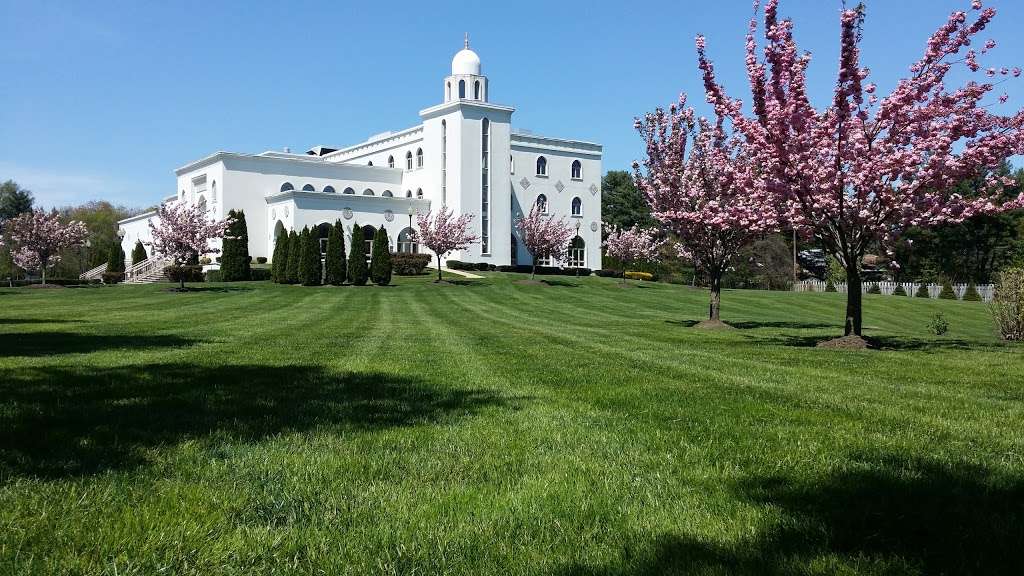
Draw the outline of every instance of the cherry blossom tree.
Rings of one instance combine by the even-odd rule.
[[[442,281],[441,261],[446,255],[456,250],[463,250],[480,239],[469,231],[469,226],[473,218],[473,214],[463,214],[457,217],[453,217],[453,211],[443,206],[436,214],[430,212],[417,214],[417,222],[418,230],[416,234],[418,242],[432,251],[437,258],[438,270],[437,282]]]
[[[519,229],[522,242],[532,257],[531,279],[535,277],[538,261],[543,259],[560,260],[564,259],[568,249],[569,243],[575,232],[573,228],[569,226],[564,217],[556,220],[553,216],[546,214],[540,204],[534,204],[527,216],[520,216],[516,221],[515,225]]]
[[[684,94],[667,110],[659,109],[636,121],[636,126],[645,141],[647,156],[642,171],[639,163],[634,163],[636,183],[651,205],[653,217],[678,238],[679,254],[708,275],[710,290],[709,321],[717,324],[720,320],[721,280],[730,263],[744,246],[778,226],[778,214],[771,196],[757,172],[744,143],[738,134],[728,134],[722,123],[713,124],[704,119],[695,119],[694,110],[686,106],[686,98]]]
[[[228,219],[217,221],[208,218],[205,207],[198,205],[190,206],[180,202],[162,204],[157,208],[155,217],[149,222],[152,239],[153,253],[161,258],[169,260],[181,267],[203,256],[220,252],[217,248],[210,246],[210,242],[216,239],[222,239],[230,223]],[[184,290],[184,275],[180,276],[180,289]]]
[[[974,17],[958,10],[928,39],[923,56],[909,67],[909,77],[899,80],[890,94],[880,99],[876,85],[868,81],[869,69],[861,67],[859,45],[864,16],[862,8],[842,10],[840,17],[840,56],[838,77],[830,106],[816,109],[809,100],[805,74],[811,55],[799,51],[793,36],[793,22],[778,18],[778,0],[768,0],[764,9],[764,45],[762,57],[758,57],[756,13],[750,21],[746,41],[746,69],[752,96],[750,116],[743,109],[743,103],[726,95],[707,56],[704,37],[698,35],[696,44],[708,102],[714,107],[719,123],[729,121],[741,133],[767,189],[780,196],[786,222],[820,242],[846,269],[849,286],[845,322],[846,335],[862,335],[861,266],[866,249],[876,243],[888,248],[906,228],[961,221],[977,214],[993,213],[1020,205],[1024,196],[1012,202],[999,201],[1002,186],[1011,184],[998,177],[989,177],[990,191],[969,199],[952,192],[958,181],[992,170],[1010,156],[1024,153],[1024,110],[1004,116],[993,111],[1008,100],[1005,94],[996,97],[997,77],[1020,76],[1020,68],[982,68],[979,59],[995,48],[995,40],[974,41],[996,14],[979,0],[971,1]],[[984,79],[970,79],[953,89],[952,70],[984,74]]]
[[[657,238],[655,230],[642,228],[636,225],[628,229],[620,229],[614,226],[606,226],[606,239],[603,244],[607,255],[620,261],[624,266],[656,261],[663,242]],[[621,282],[625,283],[625,273]]]
[[[15,263],[24,270],[40,270],[42,278],[42,284],[46,283],[46,269],[58,263],[61,258],[61,251],[69,247],[83,244],[88,234],[85,224],[79,221],[62,222],[59,214],[55,211],[48,213],[41,209],[36,209],[11,219],[8,225],[8,235],[13,247],[12,256]]]

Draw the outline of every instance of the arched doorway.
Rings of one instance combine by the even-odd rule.
[[[321,257],[326,256],[327,248],[328,238],[332,228],[331,224],[325,222],[318,225],[316,228],[319,238],[319,244]]]
[[[372,225],[366,225],[362,227],[364,236],[365,252],[367,259],[371,258],[372,250],[372,245],[376,230]]]
[[[570,243],[568,251],[568,267],[573,268],[582,268],[586,267],[586,257],[585,242],[581,237],[577,236]]]

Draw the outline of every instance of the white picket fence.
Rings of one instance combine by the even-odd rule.
[[[872,286],[877,285],[882,295],[892,295],[898,286],[902,286],[907,295],[912,297],[916,295],[921,283],[909,282],[899,282],[884,281],[880,282],[862,282],[862,293],[868,293]],[[794,292],[826,292],[826,281],[817,280],[805,280],[794,284]],[[981,284],[974,286],[984,302],[991,302],[993,291],[993,284]],[[931,283],[926,285],[930,298],[938,298],[942,288],[941,284]],[[962,283],[951,285],[958,300],[962,298],[968,285]],[[846,282],[835,283],[836,292],[846,293],[848,289]]]

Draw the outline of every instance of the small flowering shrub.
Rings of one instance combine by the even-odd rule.
[[[430,263],[431,257],[429,254],[409,253],[392,253],[392,262],[394,273],[401,276],[413,276],[422,274],[426,266]]]
[[[874,294],[876,295],[881,294],[881,290],[878,284],[876,283],[875,283],[870,286],[868,290],[868,294]]]
[[[928,324],[928,327],[931,332],[937,336],[941,336],[947,333],[949,329],[949,323],[941,312],[937,312]]]
[[[624,278],[628,279],[650,281],[654,279],[653,274],[645,272],[633,271],[626,271],[624,274]]]
[[[1018,341],[1024,340],[1024,268],[1012,268],[1003,271],[998,275],[990,308],[998,330],[1004,340]]]

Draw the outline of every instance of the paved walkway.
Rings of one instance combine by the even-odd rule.
[[[485,277],[479,275],[464,271],[457,270],[453,270],[442,266],[441,270],[443,271],[467,278],[474,279],[481,279]]]

